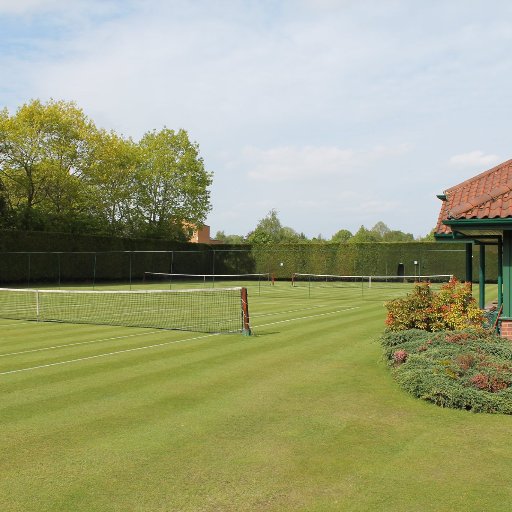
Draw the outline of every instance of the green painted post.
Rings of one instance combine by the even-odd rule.
[[[503,260],[502,264],[503,272],[503,312],[502,316],[508,318],[512,317],[512,292],[511,288],[512,280],[512,231],[503,231]]]
[[[466,246],[466,282],[472,282],[472,264],[473,250],[472,252],[473,247],[472,243],[467,243]]]
[[[498,249],[497,247],[498,255],[498,280],[497,284],[498,288],[498,309],[499,311],[503,303],[503,244],[501,236],[498,240]]]
[[[481,243],[480,248],[479,274],[479,305],[480,309],[485,309],[485,245]]]

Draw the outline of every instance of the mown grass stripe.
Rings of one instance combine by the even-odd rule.
[[[153,335],[158,333],[162,334],[162,331],[149,331],[145,332],[125,335],[102,338],[95,340],[91,340],[79,342],[73,342],[64,344],[56,345],[34,349],[30,349],[16,352],[4,353],[0,354],[0,358],[3,357],[33,353],[59,349],[63,348],[74,347],[81,345],[85,345],[110,341],[115,341],[123,339],[138,337],[142,336]]]
[[[144,350],[151,349],[184,342],[197,340],[219,335],[215,333],[179,340],[175,340],[161,343],[121,350],[98,354],[90,356],[73,359],[40,365],[26,368],[4,371],[0,372],[0,375],[5,375],[29,371],[51,367],[75,363],[100,358],[121,354]]]

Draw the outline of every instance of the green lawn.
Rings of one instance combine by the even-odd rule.
[[[398,388],[381,358],[381,350],[376,340],[383,327],[385,312],[382,301],[394,291],[315,288],[309,298],[307,289],[292,289],[287,282],[250,294],[250,307],[255,336],[219,335],[104,326],[0,321],[0,511],[374,511],[509,511],[512,498],[512,417],[445,410],[410,397]]]

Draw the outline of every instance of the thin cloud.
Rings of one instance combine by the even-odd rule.
[[[449,160],[449,163],[454,166],[469,168],[490,167],[500,162],[500,158],[496,155],[492,154],[486,154],[479,150],[469,152],[452,156]]]
[[[71,2],[67,0],[0,0],[0,14],[7,16],[24,18],[47,15],[52,17],[44,21],[50,25],[58,24],[64,19],[74,19],[78,21],[86,22],[88,18],[92,19],[99,15],[112,15],[114,12],[129,11],[130,2],[126,2],[122,10],[117,0],[74,0]]]
[[[0,13],[10,15],[21,15],[39,12],[43,10],[51,10],[57,8],[61,4],[66,3],[61,0],[19,0],[15,1],[9,0],[0,0]]]
[[[320,177],[331,176],[343,177],[353,176],[355,172],[375,161],[401,155],[408,151],[408,145],[403,145],[392,147],[387,147],[381,145],[366,151],[356,151],[352,149],[346,149],[335,147],[312,146],[298,147],[281,147],[264,150],[250,147],[245,149],[243,153],[243,158],[250,167],[248,174],[249,179],[271,182],[282,182],[290,179],[303,181],[308,180],[314,180]]]
[[[303,148],[286,147],[263,150],[255,148],[247,148],[244,152],[245,159],[253,164],[247,175],[252,179],[276,182],[292,179],[313,179],[317,177],[338,173],[348,173],[354,164],[355,152],[349,149],[345,150],[333,147],[312,147],[308,146]]]

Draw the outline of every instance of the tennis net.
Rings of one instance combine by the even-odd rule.
[[[301,286],[338,287],[381,288],[401,287],[420,282],[428,282],[432,284],[441,284],[449,282],[453,275],[404,275],[400,276],[380,275],[341,275],[319,274],[295,273],[292,276],[292,286]]]
[[[143,278],[143,282],[149,285],[154,284],[156,285],[161,284],[171,287],[174,285],[192,287],[199,287],[234,286],[248,286],[253,287],[267,284],[272,285],[272,276],[268,273],[223,274],[201,274],[179,273],[149,272],[144,272]]]
[[[93,324],[171,329],[212,333],[242,332],[250,335],[247,293],[246,288],[226,288],[183,290],[116,291],[48,290],[22,289],[0,289],[0,318],[40,321]]]

